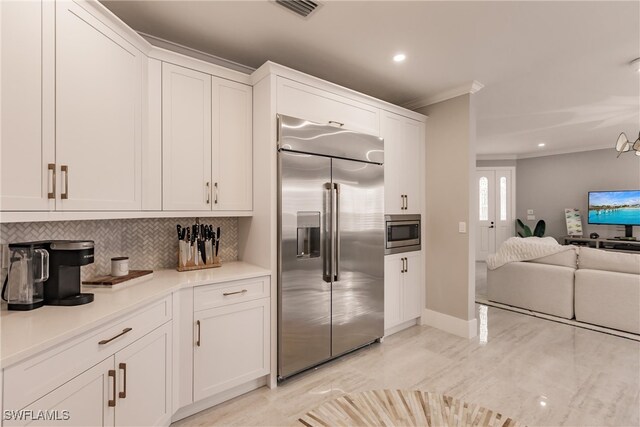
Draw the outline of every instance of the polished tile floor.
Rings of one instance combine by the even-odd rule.
[[[529,425],[566,426],[639,426],[640,419],[640,343],[626,339],[478,304],[479,336],[471,340],[460,338],[430,327],[416,326],[386,338],[384,342],[349,355],[313,371],[297,376],[273,390],[262,388],[180,421],[176,425],[208,425],[269,426],[292,425],[299,416],[327,401],[343,394],[376,389],[420,390],[444,394],[497,411]]]

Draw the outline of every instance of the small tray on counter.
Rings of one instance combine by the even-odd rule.
[[[119,285],[130,284],[148,280],[153,278],[153,270],[130,270],[129,274],[125,276],[115,276],[107,275],[97,276],[87,280],[83,280],[82,285],[90,287],[106,287],[108,288]]]

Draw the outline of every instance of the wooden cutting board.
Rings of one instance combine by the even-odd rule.
[[[97,286],[102,286],[109,287],[131,281],[131,280],[138,279],[153,273],[153,270],[130,270],[129,274],[125,276],[119,276],[117,277],[109,275],[97,276],[82,282],[84,285]]]

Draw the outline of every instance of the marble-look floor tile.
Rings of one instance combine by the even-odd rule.
[[[639,426],[640,420],[640,343],[630,340],[491,307],[478,306],[486,315],[486,333],[469,341],[433,328],[416,326],[386,338],[382,344],[376,344],[288,380],[272,391],[264,387],[177,422],[176,426],[249,425],[269,426],[292,425],[303,414],[329,401],[345,394],[384,389],[418,390],[443,394],[494,410],[528,425],[561,426]]]

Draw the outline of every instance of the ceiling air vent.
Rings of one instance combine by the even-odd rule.
[[[276,3],[305,18],[309,16],[319,5],[317,2],[309,0],[275,0]]]

